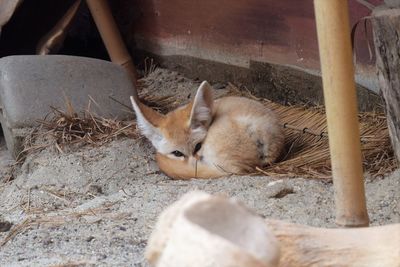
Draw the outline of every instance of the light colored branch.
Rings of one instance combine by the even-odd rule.
[[[220,196],[214,196],[201,192],[189,192],[162,213],[150,238],[146,250],[146,257],[152,266],[160,267],[177,266],[203,267],[207,266],[234,267],[326,267],[330,266],[365,267],[373,266],[388,267],[399,266],[400,260],[400,224],[395,224],[384,226],[364,228],[331,229],[310,227],[277,220],[264,220],[235,200]]]

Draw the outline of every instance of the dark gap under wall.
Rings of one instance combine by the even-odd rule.
[[[0,125],[0,150],[3,149],[7,150],[5,139],[1,124]]]
[[[8,23],[2,29],[0,37],[0,57],[12,55],[29,55],[36,54],[36,47],[39,41],[57,22],[65,13],[68,8],[74,3],[74,0],[57,1],[51,0],[25,0],[17,10]],[[69,30],[63,46],[57,54],[81,56],[103,59],[108,60],[109,58],[106,50],[88,9],[85,2],[83,2]]]

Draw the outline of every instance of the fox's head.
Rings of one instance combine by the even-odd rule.
[[[199,87],[194,99],[188,104],[178,108],[164,115],[144,105],[131,96],[131,100],[137,119],[137,124],[142,134],[148,138],[159,153],[172,159],[185,160],[195,155],[201,149],[202,143],[206,136],[208,128],[212,122],[213,110],[213,96],[212,89],[208,82],[204,81]]]

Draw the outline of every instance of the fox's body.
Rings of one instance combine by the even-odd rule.
[[[198,91],[194,100],[188,104],[165,115],[161,115],[132,99],[133,106],[137,115],[138,124],[143,133],[153,144],[157,151],[156,159],[161,170],[171,177],[179,179],[195,178],[213,178],[226,175],[250,172],[257,166],[263,166],[274,162],[279,155],[283,144],[283,134],[276,115],[259,102],[241,97],[225,97],[214,101],[212,97],[212,90],[208,82],[203,82]]]

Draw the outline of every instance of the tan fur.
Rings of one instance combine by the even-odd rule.
[[[161,123],[159,128],[168,140],[181,140],[177,142],[182,142],[185,140],[187,140],[190,133],[189,127],[186,125],[189,120],[192,106],[192,103],[189,104],[179,109],[169,112],[165,118]]]
[[[211,168],[207,165],[203,164],[202,162],[198,161],[197,166],[189,164],[187,159],[183,161],[177,160],[172,159],[157,152],[156,159],[158,164],[161,170],[170,177],[176,179],[182,179],[199,178],[203,179],[214,178],[226,175],[226,173],[216,168]]]
[[[140,126],[144,133],[156,133],[146,135],[157,149],[156,160],[161,170],[171,177],[176,179],[201,178],[214,178],[231,174],[237,174],[250,172],[257,166],[261,167],[274,162],[279,155],[283,146],[284,136],[276,115],[259,102],[241,97],[226,97],[213,101],[211,87],[207,82],[203,82],[199,89],[195,99],[185,106],[179,108],[165,115],[161,115],[141,104],[137,104],[132,100],[138,119]],[[171,153],[176,150],[183,153],[185,157],[175,157]],[[194,155],[194,150],[198,142],[202,143],[201,149]],[[145,119],[140,120],[140,116]],[[153,138],[154,134],[158,138]]]

